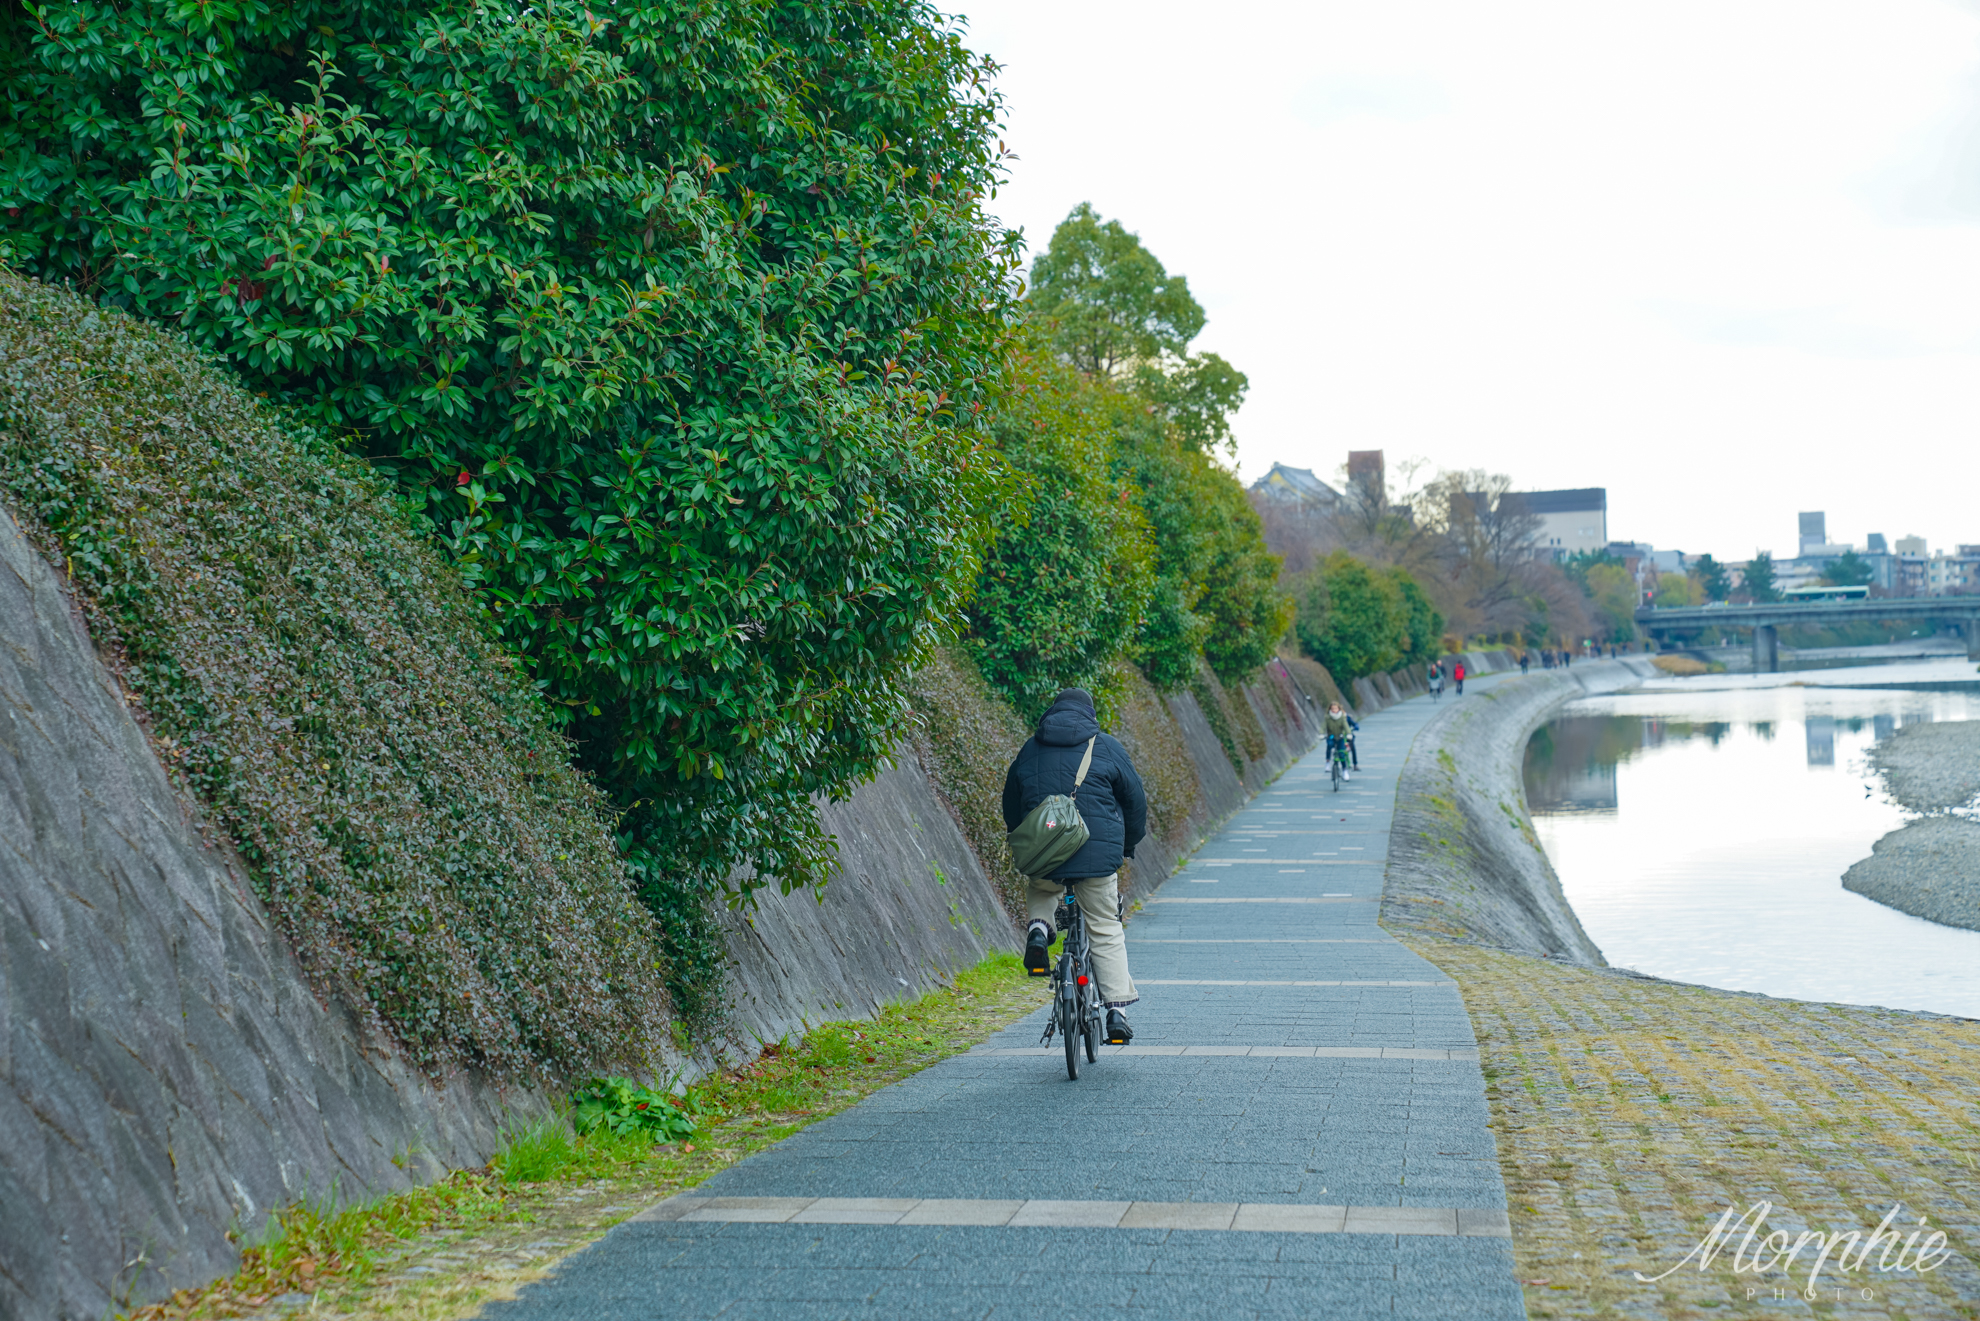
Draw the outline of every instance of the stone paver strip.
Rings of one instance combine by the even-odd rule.
[[[1421,1235],[1509,1237],[1510,1229],[1505,1211],[1490,1208],[1322,1206],[1271,1203],[861,1198],[712,1198],[682,1194],[634,1216],[633,1222],[936,1225],[967,1225],[1228,1231],[1259,1233]]]
[[[1129,1045],[1101,1047],[1101,1058],[1235,1056],[1266,1058],[1314,1058],[1479,1061],[1477,1049],[1449,1048],[1253,1046],[1219,1045]],[[1062,1049],[1056,1045],[1051,1047],[978,1047],[967,1053],[967,1058],[1040,1058],[1062,1056]]]
[[[1145,989],[1132,1046],[1104,1049],[1077,1084],[1066,1080],[1060,1047],[1040,1045],[1043,1011],[721,1172],[688,1197],[643,1214],[568,1261],[555,1277],[487,1310],[491,1321],[660,1313],[673,1318],[1102,1315],[1320,1318],[1413,1315],[1504,1321],[1524,1316],[1505,1227],[1506,1204],[1472,1028],[1451,977],[1375,926],[1397,769],[1432,706],[1417,701],[1374,715],[1362,725],[1363,770],[1350,793],[1333,794],[1317,753],[1296,765],[1204,847],[1218,893],[1206,895],[1186,867],[1152,896],[1127,927],[1132,961]],[[1231,857],[1274,820],[1265,811],[1341,823],[1367,853],[1358,859],[1265,857],[1302,844],[1261,842],[1257,856]],[[1277,871],[1282,865],[1360,867],[1309,878]],[[1319,892],[1322,884],[1366,885],[1371,894]]]

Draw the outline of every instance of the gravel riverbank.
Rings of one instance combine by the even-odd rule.
[[[1914,725],[1903,728],[1874,751],[1870,760],[1891,794],[1906,810],[1925,815],[1876,841],[1871,857],[1852,866],[1842,879],[1845,888],[1892,908],[1948,926],[1980,930],[1980,823],[1949,813],[1980,799],[1980,722],[1964,721]]]

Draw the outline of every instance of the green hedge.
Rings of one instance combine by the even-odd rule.
[[[595,1068],[657,1066],[670,1015],[655,921],[636,901],[611,839],[607,804],[568,765],[568,750],[531,685],[408,514],[364,466],[278,417],[172,335],[48,286],[0,274],[0,487],[30,533],[71,573],[99,644],[121,656],[122,677],[166,765],[188,785],[240,849],[254,883],[315,978],[394,1034],[429,1069],[470,1064],[513,1079],[576,1075]]]

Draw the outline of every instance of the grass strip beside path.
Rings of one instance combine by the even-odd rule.
[[[437,1183],[356,1207],[327,1213],[303,1204],[287,1209],[265,1243],[245,1250],[238,1274],[134,1312],[134,1321],[305,1315],[431,1321],[468,1316],[490,1299],[508,1296],[646,1205],[698,1184],[716,1172],[814,1122],[850,1107],[877,1090],[979,1042],[1048,1000],[1047,982],[1025,978],[1017,955],[1000,953],[958,976],[954,986],[886,1009],[876,1019],[823,1024],[797,1043],[771,1043],[757,1060],[696,1085],[695,1092],[710,1112],[694,1140],[656,1145],[640,1137],[577,1136],[563,1120],[542,1123],[518,1135],[485,1169],[458,1171]]]
[[[1434,938],[1400,937],[1458,981],[1477,1034],[1514,1233],[1513,1246],[1530,1316],[1698,1318],[1736,1316],[1976,1318],[1980,1310],[1980,1023],[1899,1011],[1775,999],[1601,972]],[[1894,1226],[1911,1235],[1921,1215],[1947,1234],[1954,1255],[1930,1273],[1882,1274],[1873,1255],[1864,1268],[1840,1273],[1832,1256],[1816,1299],[1805,1294],[1813,1247],[1789,1269],[1734,1272],[1738,1234],[1707,1271],[1688,1265],[1652,1285],[1637,1282],[1681,1262],[1731,1206],[1738,1215],[1762,1200],[1774,1204],[1765,1228],[1746,1252],[1749,1265],[1768,1231],[1785,1230],[1784,1248],[1805,1231],[1874,1231],[1894,1203],[1904,1208]]]

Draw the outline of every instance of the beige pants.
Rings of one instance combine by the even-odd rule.
[[[1073,890],[1085,919],[1094,967],[1103,1002],[1112,1007],[1134,1003],[1139,998],[1129,974],[1123,927],[1120,918],[1116,874],[1078,881]],[[1066,889],[1061,883],[1031,879],[1026,910],[1030,919],[1053,925],[1055,909],[1062,901]]]

